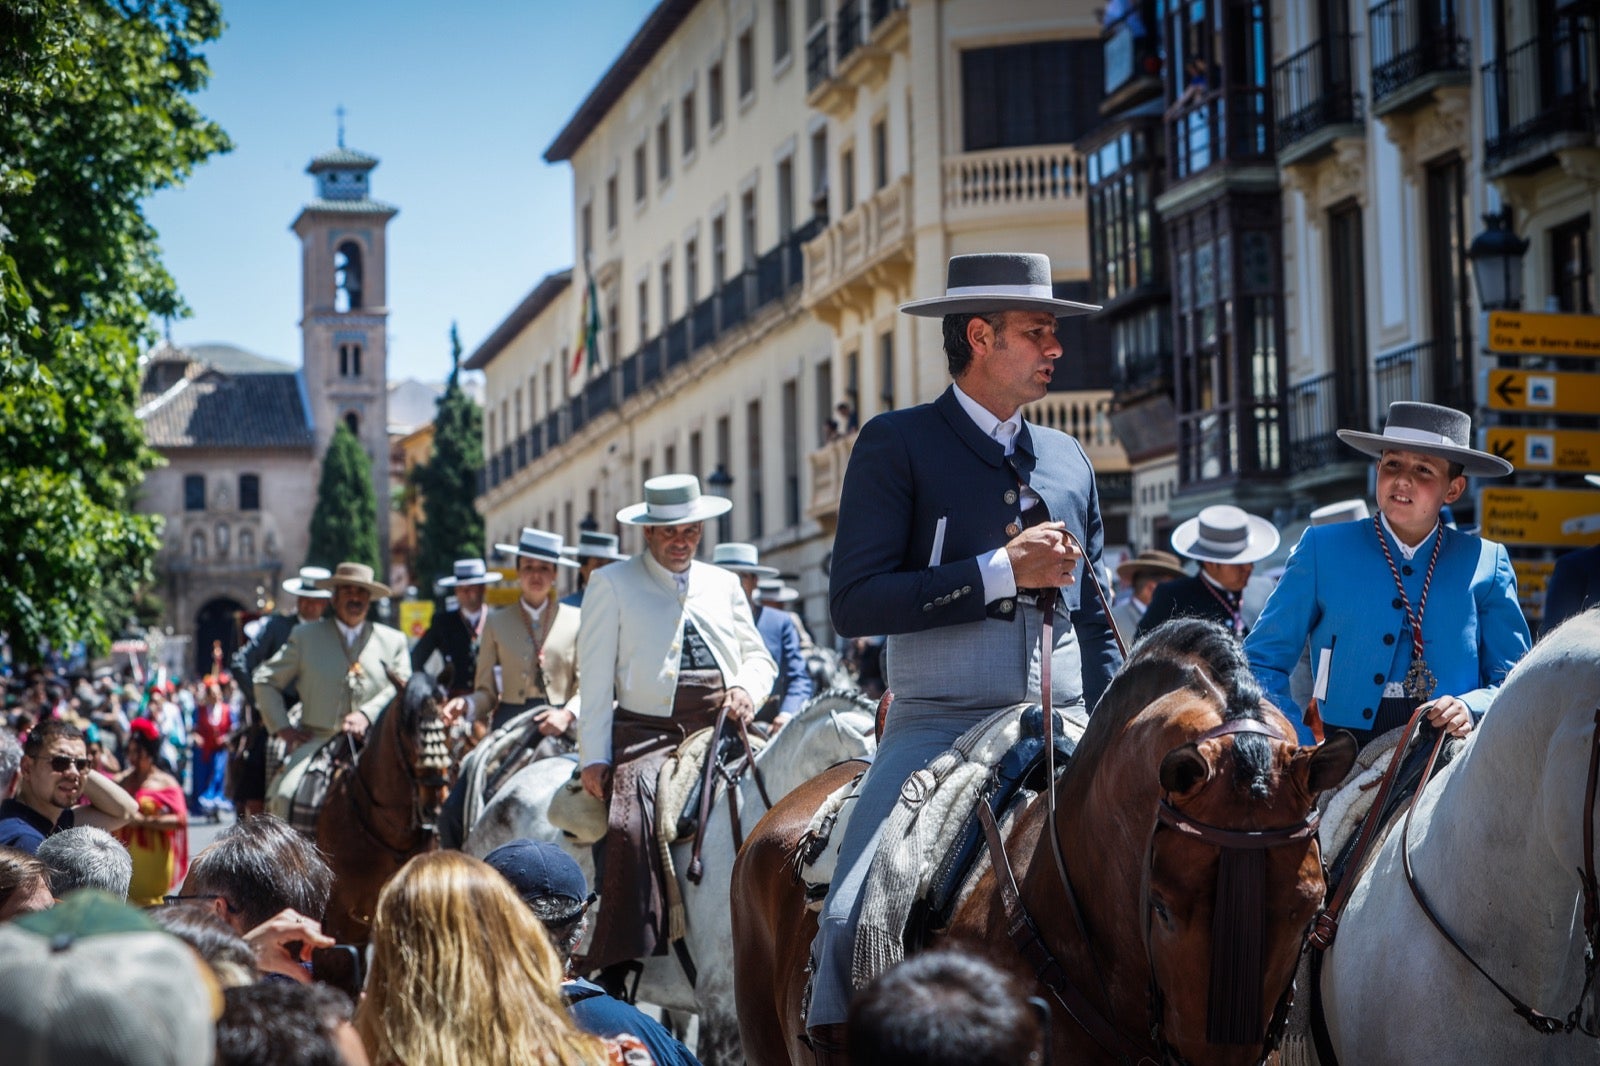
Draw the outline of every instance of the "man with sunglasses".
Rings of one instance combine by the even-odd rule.
[[[49,719],[39,724],[27,738],[17,778],[17,795],[0,803],[0,844],[35,853],[45,837],[78,824],[93,825],[110,830],[122,827],[137,813],[137,805],[129,795],[104,776],[94,773],[81,731],[62,720]],[[77,810],[80,797],[87,797],[92,806]]]

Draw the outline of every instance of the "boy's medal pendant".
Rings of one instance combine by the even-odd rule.
[[[1424,702],[1431,698],[1437,682],[1426,662],[1421,657],[1414,657],[1402,683],[1403,689],[1409,699],[1417,703]]]

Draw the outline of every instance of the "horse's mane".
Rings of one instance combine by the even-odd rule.
[[[814,695],[806,702],[784,729],[757,753],[757,763],[763,763],[773,751],[783,752],[799,740],[785,738],[798,738],[804,735],[806,726],[821,713],[819,709],[832,704],[844,704],[837,709],[842,713],[857,713],[866,716],[869,723],[875,710],[875,703],[858,689],[830,688]]]
[[[397,696],[401,715],[397,724],[408,732],[414,730],[419,716],[426,703],[431,700],[442,704],[444,697],[444,692],[437,681],[425,670],[414,671]]]
[[[1210,698],[1220,693],[1224,702],[1222,713],[1224,722],[1244,718],[1261,720],[1263,695],[1239,643],[1227,629],[1212,621],[1182,617],[1163,624],[1139,641],[1098,702],[1069,770],[1091,771],[1121,735],[1126,724],[1158,699],[1183,688]],[[1269,789],[1274,763],[1270,742],[1259,734],[1234,734],[1236,785],[1262,797]]]

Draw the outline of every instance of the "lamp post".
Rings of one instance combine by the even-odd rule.
[[[706,480],[707,489],[711,494],[731,499],[731,487],[734,480],[722,463],[718,463]],[[717,538],[719,544],[731,541],[731,513],[725,513],[717,518]]]
[[[1517,236],[1512,226],[1511,210],[1507,207],[1497,214],[1487,214],[1482,217],[1487,228],[1474,237],[1467,254],[1473,268],[1480,306],[1484,311],[1505,310],[1520,310],[1523,298],[1523,274],[1522,263],[1529,246],[1529,240]]]
[[[592,511],[586,513],[584,517],[579,524],[579,528],[580,532],[597,532],[599,527]]]

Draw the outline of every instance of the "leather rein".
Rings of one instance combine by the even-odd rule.
[[[742,801],[739,786],[747,767],[753,777],[765,808],[770,811],[773,804],[765,786],[764,777],[756,761],[756,753],[751,741],[747,723],[741,719],[736,719],[744,752],[744,766],[736,771],[717,761],[718,746],[728,715],[726,701],[720,709],[707,751],[701,783],[698,826],[692,847],[691,860],[685,875],[692,884],[699,884],[703,877],[702,849],[719,777],[725,784],[731,828],[736,852],[742,848],[744,839],[740,810]]]
[[[1052,702],[1051,658],[1057,589],[1050,588],[1037,595],[1041,615],[1041,698],[1045,735],[1047,833],[1057,874],[1106,1007],[1103,1011],[1088,999],[1050,950],[1024,903],[993,812],[982,802],[977,809],[1005,913],[1008,937],[1058,1004],[1104,1051],[1127,1066],[1183,1066],[1183,1061],[1162,1035],[1161,998],[1152,963],[1149,996],[1151,1022],[1148,1042],[1134,1041],[1112,1023],[1108,987],[1088,934],[1086,922],[1066,868],[1057,818],[1054,725]],[[1256,831],[1229,830],[1193,820],[1163,798],[1158,808],[1158,820],[1147,852],[1142,909],[1145,915],[1143,938],[1150,953],[1148,884],[1156,831],[1166,827],[1223,849],[1266,849],[1315,837],[1319,816],[1315,810],[1301,823],[1280,829]],[[1292,980],[1275,1007],[1259,1062],[1265,1063],[1277,1046],[1293,1000]],[[1237,719],[1220,724],[1196,739],[1195,743],[1229,734],[1255,733],[1279,740],[1286,739],[1265,723],[1250,719]],[[1109,609],[1109,601],[1091,564],[1084,566],[1120,652],[1126,659],[1126,646]],[[1085,559],[1089,558],[1080,541],[1068,530],[1062,531]]]
[[[372,812],[397,809],[395,805],[380,803],[362,772],[360,756],[362,748],[357,747],[354,736],[344,733],[351,761],[346,777],[354,780],[367,809],[358,801],[357,788],[346,788],[353,816],[366,834],[399,861],[408,860],[422,845],[422,841],[436,832],[435,825],[429,824],[423,813],[421,794],[422,787],[448,784],[442,774],[419,776],[405,757],[403,747],[396,743],[397,760],[410,785],[410,801],[411,821],[407,828],[412,833],[412,843],[399,847],[390,844],[379,831],[371,816]],[[422,744],[419,730],[418,745]]]

